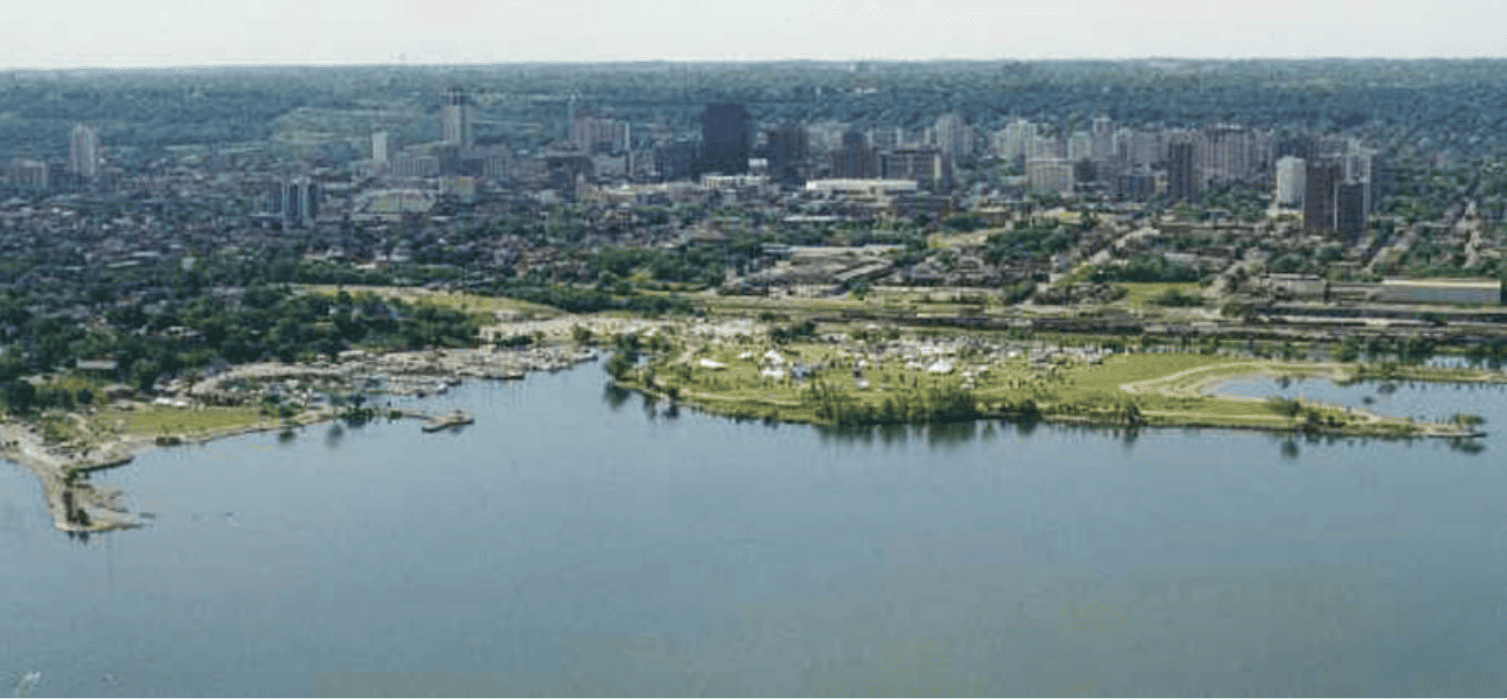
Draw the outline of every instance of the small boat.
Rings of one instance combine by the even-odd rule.
[[[1377,394],[1388,395],[1394,393],[1398,388],[1397,384],[1390,382],[1385,382],[1377,388]]]
[[[428,419],[422,425],[423,432],[434,432],[449,428],[470,424],[474,422],[473,416],[464,410],[457,409]]]

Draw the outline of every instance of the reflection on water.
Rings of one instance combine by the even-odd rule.
[[[1486,448],[1484,444],[1478,439],[1452,438],[1447,441],[1451,449],[1462,453],[1474,455],[1482,453]]]
[[[860,443],[871,443],[877,431],[877,425],[819,425],[813,426],[816,433],[823,442],[830,442],[849,445]]]
[[[926,432],[928,444],[934,447],[939,446],[946,448],[951,448],[973,440],[979,435],[978,426],[981,421],[969,421],[965,422],[928,424]]]
[[[1137,440],[1140,436],[1141,428],[1136,425],[1117,429],[1120,433],[1122,445],[1128,451],[1133,448]]]
[[[910,431],[910,427],[902,424],[883,424],[876,427],[876,431],[881,440],[886,446],[897,445],[902,445],[906,443],[909,437]]]
[[[995,433],[992,423],[985,421],[964,421],[966,422],[935,423],[913,426],[904,424],[830,425],[810,426],[822,441],[845,445],[872,444],[877,440],[887,446],[905,444],[912,435],[924,437],[927,446],[948,449],[973,441],[981,437],[993,437]]]
[[[340,445],[344,437],[344,428],[339,420],[332,422],[326,432],[325,437],[325,445],[331,449],[337,449]]]
[[[626,402],[633,392],[609,381],[605,386],[603,395],[609,407],[616,411],[619,408]]]

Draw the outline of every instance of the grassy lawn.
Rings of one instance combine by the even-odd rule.
[[[154,406],[137,410],[114,412],[111,419],[125,419],[125,430],[128,434],[151,437],[164,434],[186,435],[221,429],[242,427],[275,421],[277,419],[261,415],[257,407],[209,407],[198,409],[179,409],[170,407]]]
[[[1292,428],[1296,422],[1263,401],[1205,396],[1198,388],[1209,380],[1262,372],[1294,376],[1326,374],[1333,369],[1311,364],[1242,360],[1203,354],[1117,354],[1094,366],[1073,360],[1043,367],[1028,365],[1025,356],[991,362],[983,358],[952,357],[953,371],[933,374],[929,367],[934,360],[923,355],[915,362],[896,357],[867,362],[861,373],[868,386],[860,387],[852,371],[863,354],[858,346],[841,347],[825,344],[793,343],[777,349],[786,362],[828,365],[810,376],[856,401],[877,408],[888,399],[922,395],[933,389],[962,386],[971,381],[974,399],[985,409],[1020,405],[1029,399],[1049,415],[1084,418],[1110,416],[1128,403],[1139,407],[1149,422],[1157,424]],[[655,387],[720,414],[787,421],[814,422],[814,407],[806,387],[786,376],[773,378],[759,374],[768,345],[758,340],[741,343],[694,343],[676,349],[653,365]],[[1306,404],[1303,415],[1316,410],[1332,430],[1354,433],[1410,430],[1403,420],[1387,419],[1377,424],[1335,407]],[[702,367],[701,360],[713,360],[723,367]],[[1138,382],[1138,392],[1125,391],[1121,386]]]
[[[1125,288],[1128,294],[1120,301],[1134,307],[1153,306],[1152,299],[1172,290],[1176,290],[1184,294],[1195,295],[1201,294],[1201,287],[1197,282],[1175,283],[1113,283],[1113,286]]]
[[[1072,379],[1082,385],[1105,390],[1117,390],[1121,384],[1152,379],[1197,368],[1214,368],[1239,362],[1222,356],[1191,353],[1167,353],[1149,354],[1138,353],[1134,354],[1116,354],[1097,365],[1076,365],[1069,371]]]

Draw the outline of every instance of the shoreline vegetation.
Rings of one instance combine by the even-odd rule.
[[[213,372],[188,372],[145,393],[96,381],[87,387],[99,397],[87,405],[12,415],[0,428],[0,458],[17,462],[37,476],[56,528],[82,538],[93,532],[140,527],[150,514],[131,514],[120,491],[91,483],[90,473],[127,463],[140,451],[271,430],[289,434],[320,422],[418,418],[423,426],[458,427],[469,420],[431,416],[377,402],[382,396],[442,394],[466,379],[511,380],[533,371],[554,371],[610,353],[606,368],[617,390],[637,390],[650,399],[736,419],[832,426],[909,425],[993,419],[1127,428],[1156,427],[1226,428],[1315,435],[1397,438],[1433,437],[1466,440],[1484,435],[1478,418],[1466,415],[1420,420],[1299,398],[1212,395],[1215,385],[1247,376],[1390,382],[1507,383],[1507,372],[1469,367],[1429,367],[1384,359],[1344,362],[1294,359],[1323,355],[1315,344],[1302,353],[1285,346],[1280,356],[1254,348],[1189,345],[1174,338],[1140,337],[1138,345],[1110,336],[1071,336],[849,322],[791,321],[784,313],[646,317],[619,312],[579,314],[504,299],[485,305],[474,296],[409,289],[405,302],[454,309],[478,318],[472,347],[398,351],[352,349],[320,361],[239,363]],[[42,386],[81,379],[68,374],[38,379]]]
[[[1432,437],[1462,439],[1484,436],[1477,417],[1461,414],[1427,421],[1307,399],[1212,394],[1215,385],[1253,375],[1279,379],[1326,378],[1340,384],[1371,380],[1386,382],[1507,383],[1507,373],[1495,370],[1380,363],[1255,359],[1191,352],[1137,352],[1093,346],[1064,346],[1038,341],[991,342],[975,336],[931,336],[912,341],[871,335],[816,337],[811,328],[771,332],[771,341],[684,339],[666,335],[620,336],[608,369],[618,387],[635,390],[676,407],[682,404],[731,418],[837,426],[944,423],[980,419],[1083,424],[1116,427],[1209,427],[1340,436],[1392,438]]]

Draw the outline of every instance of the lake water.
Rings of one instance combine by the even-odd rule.
[[[421,404],[427,408],[468,407],[478,420],[457,432],[425,435],[413,421],[352,428],[312,427],[288,441],[267,433],[147,454],[97,478],[125,490],[134,508],[158,514],[148,528],[75,541],[52,529],[35,480],[14,464],[0,467],[0,679],[5,690],[25,671],[41,671],[36,695],[937,695],[1502,695],[1507,692],[1507,469],[1504,465],[1507,394],[1501,388],[1403,387],[1371,408],[1413,414],[1479,413],[1493,434],[1468,451],[1440,441],[1308,440],[1229,431],[1149,430],[1138,433],[992,423],[837,434],[804,426],[740,423],[683,410],[675,419],[648,410],[637,396],[609,402],[599,366],[505,384],[471,384]],[[1374,395],[1374,387],[1302,382],[1286,389],[1325,401]],[[1281,390],[1270,380],[1248,380],[1227,389],[1258,396]]]

